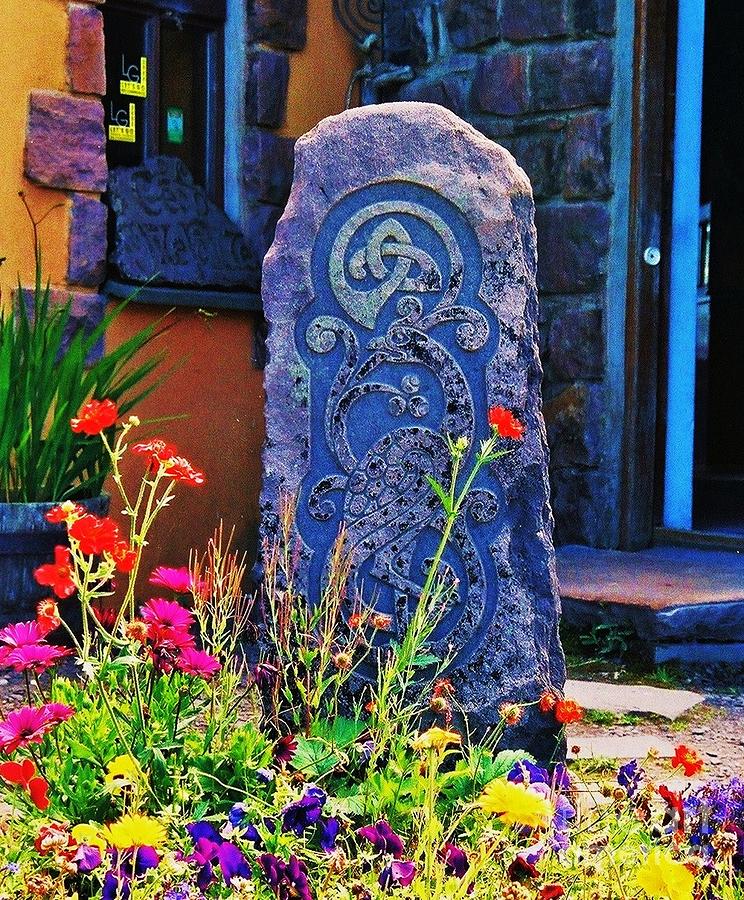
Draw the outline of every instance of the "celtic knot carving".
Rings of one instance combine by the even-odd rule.
[[[485,424],[485,370],[498,342],[498,323],[479,297],[482,264],[475,234],[458,209],[426,188],[406,182],[366,187],[346,197],[327,214],[313,249],[313,302],[294,330],[297,350],[309,373],[310,459],[298,510],[298,527],[312,559],[309,584],[321,583],[335,529],[344,521],[357,582],[366,602],[392,617],[396,634],[407,626],[443,525],[439,506],[427,478],[447,479],[449,458],[445,434],[465,436],[471,444]],[[439,651],[464,657],[491,620],[496,605],[488,586],[491,563],[487,532],[501,511],[497,495],[478,487],[446,553],[446,564],[457,588],[434,638]]]

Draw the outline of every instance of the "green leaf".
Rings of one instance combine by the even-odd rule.
[[[332,720],[324,719],[318,719],[313,722],[312,729],[312,735],[322,739],[334,746],[342,749],[352,745],[367,727],[366,723],[360,721],[338,716]]]
[[[307,776],[316,778],[328,773],[341,762],[341,757],[324,741],[312,738],[308,739],[299,734],[296,738],[298,746],[292,761],[293,767]]]
[[[434,478],[426,474],[426,478],[430,486],[440,501],[445,512],[449,515],[452,513],[452,502],[450,497],[439,482]]]

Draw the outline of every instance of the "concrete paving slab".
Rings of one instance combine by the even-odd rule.
[[[641,685],[618,684],[590,681],[568,680],[565,686],[565,695],[574,699],[586,709],[607,711],[619,714],[632,713],[651,713],[673,721],[705,700],[703,695],[690,691],[666,689]]]
[[[651,752],[655,752],[656,756],[662,758],[670,758],[674,755],[675,747],[670,741],[650,735],[638,734],[619,735],[601,734],[590,736],[583,735],[574,739],[569,729],[567,737],[569,759],[586,759],[607,758],[615,760],[645,759]]]

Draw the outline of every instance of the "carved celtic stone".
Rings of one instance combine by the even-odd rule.
[[[433,636],[433,651],[451,660],[449,672],[474,729],[497,724],[501,701],[532,702],[546,689],[563,686],[564,666],[557,634],[558,609],[548,499],[545,434],[540,409],[533,206],[529,182],[509,154],[443,108],[429,104],[399,103],[360,108],[326,120],[297,143],[295,177],[290,199],[264,264],[263,301],[269,328],[270,361],[266,370],[267,428],[262,499],[262,536],[274,539],[281,493],[295,495],[302,582],[312,603],[319,598],[333,542],[343,522],[352,558],[356,592],[363,604],[391,618],[390,639],[398,639],[410,621],[444,522],[427,477],[447,480],[449,460],[445,435],[467,437],[471,450],[488,431],[487,408],[497,402],[516,410],[527,426],[526,440],[479,478],[445,553],[445,562],[458,587]],[[555,723],[532,706],[508,740],[546,757],[555,747]]]

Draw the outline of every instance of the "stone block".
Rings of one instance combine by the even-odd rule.
[[[560,195],[563,189],[564,175],[565,145],[563,129],[557,128],[552,130],[519,135],[512,142],[512,151],[517,161],[525,170],[531,181],[535,198],[542,199]]]
[[[603,546],[612,532],[615,511],[611,500],[612,494],[610,477],[601,471],[586,469],[555,468],[551,467],[550,479],[551,487],[551,503],[554,515],[556,544],[575,543],[592,546]]]
[[[290,50],[301,50],[305,47],[307,28],[307,0],[247,0],[246,36],[249,42],[264,42],[281,49]]]
[[[403,85],[398,93],[398,98],[402,101],[424,102],[437,104],[461,115],[465,114],[468,107],[470,88],[470,78],[463,72],[436,72],[424,77],[415,79]]]
[[[383,21],[383,43],[385,60],[391,63],[418,66],[433,61],[439,48],[434,35],[433,7],[428,3],[417,0],[404,0],[386,6]]]
[[[577,383],[567,387],[544,404],[544,413],[551,456],[551,468],[596,467],[602,462],[603,401],[601,385]]]
[[[262,262],[274,238],[277,223],[282,212],[281,208],[269,204],[256,202],[248,205],[244,213],[243,224],[244,237],[255,271],[253,280],[260,285]]]
[[[476,72],[473,87],[473,99],[476,106],[482,112],[506,115],[514,115],[524,112],[527,107],[527,59],[525,53],[503,50],[482,58]]]
[[[103,16],[100,10],[92,5],[74,3],[69,5],[69,29],[67,55],[68,78],[71,89],[79,93],[104,95],[106,91],[106,78],[104,46]]]
[[[610,196],[612,190],[611,167],[611,123],[608,115],[603,112],[592,112],[573,116],[566,128],[566,172],[564,196],[568,199],[602,198]]]
[[[535,112],[566,110],[592,105],[607,105],[611,102],[612,86],[612,58],[611,45],[607,39],[567,45],[558,45],[541,48],[534,53],[530,71],[530,109]]]
[[[505,38],[516,41],[531,41],[535,39],[558,37],[568,34],[568,20],[565,6],[566,0],[503,0],[501,20],[502,33]]]
[[[574,33],[581,35],[600,34],[612,34],[615,30],[616,0],[570,0],[571,8],[571,20]]]
[[[443,479],[450,463],[445,434],[465,435],[472,453],[487,430],[488,406],[499,403],[515,409],[526,426],[526,437],[482,479],[459,536],[446,547],[445,563],[458,577],[446,615],[429,644],[433,654],[452,656],[448,672],[475,736],[496,726],[500,701],[534,702],[546,685],[561,685],[565,671],[559,648],[544,434],[540,411],[540,366],[537,353],[534,208],[528,179],[510,155],[439,104],[393,103],[360,107],[325,120],[297,142],[293,189],[263,267],[262,297],[269,326],[269,363],[265,372],[267,429],[262,496],[262,536],[272,544],[282,494],[297,496],[298,588],[317,603],[334,537],[344,522],[355,588],[371,608],[390,617],[390,627],[379,643],[400,640],[415,608],[443,519],[426,476]],[[526,748],[543,759],[556,748],[556,722],[529,705],[519,726],[505,734],[505,744]],[[372,660],[360,678],[375,678]]]
[[[540,290],[547,293],[572,294],[589,292],[600,286],[606,273],[606,257],[609,246],[610,216],[607,207],[600,203],[587,203],[580,204],[540,206],[537,211],[538,248],[539,252],[538,282]]]
[[[279,51],[257,48],[247,54],[246,69],[246,104],[245,108],[246,122],[248,126],[256,125],[277,128],[283,124],[285,118],[289,75],[289,59],[287,54]]]
[[[69,240],[68,281],[73,284],[91,287],[96,287],[104,281],[106,268],[107,238],[107,220],[108,208],[96,198],[76,193],[72,200]]]
[[[63,348],[67,347],[74,334],[81,328],[85,334],[91,334],[101,322],[105,314],[107,299],[104,295],[59,288],[52,288],[50,292],[50,305],[62,305],[71,300],[71,307],[70,316],[63,337]],[[30,314],[33,312],[33,287],[22,286],[22,293],[23,299]],[[101,355],[104,348],[103,339],[95,345],[86,362],[91,363]],[[12,295],[17,299],[17,289]]]
[[[548,355],[547,360],[551,375],[555,380],[566,381],[585,378],[592,379],[601,378],[604,372],[605,350],[603,319],[602,311],[597,308],[568,308],[556,314],[550,325],[548,340]]]
[[[496,0],[448,0],[445,4],[445,17],[450,40],[453,46],[459,49],[468,49],[478,47],[496,41],[500,35],[500,27]]]
[[[95,192],[105,191],[107,182],[107,166],[105,154],[104,111],[100,100],[73,96],[51,91],[35,90],[31,92],[25,151],[25,174],[31,180],[48,187]]]
[[[292,181],[294,158],[294,139],[279,136],[260,128],[247,128],[243,144],[243,181],[247,193],[252,199],[277,205],[284,205],[289,195]]]

